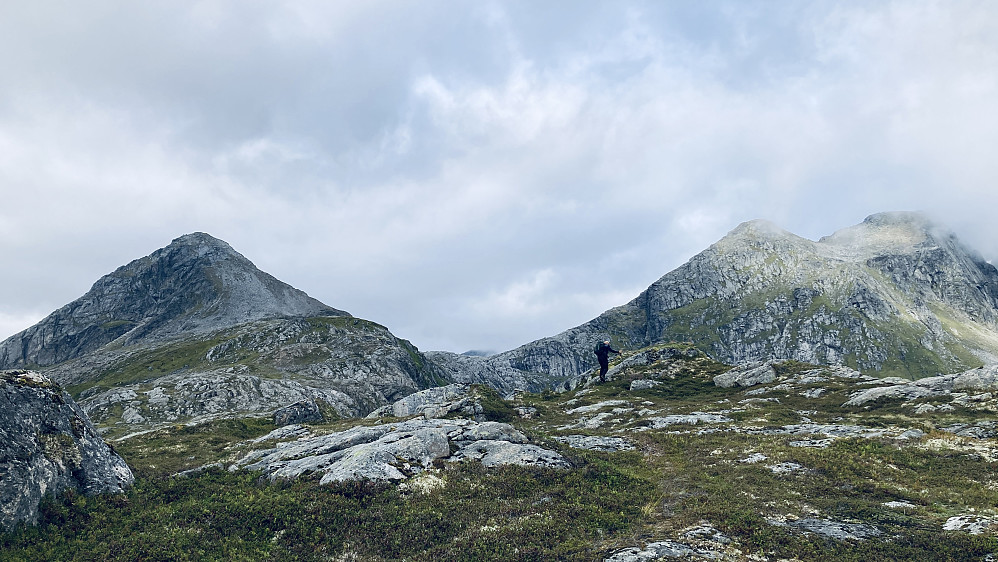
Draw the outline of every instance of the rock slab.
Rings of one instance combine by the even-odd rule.
[[[389,481],[402,481],[431,468],[436,460],[451,461],[476,460],[489,467],[504,465],[538,466],[567,469],[571,464],[556,452],[528,443],[527,437],[508,424],[496,422],[479,422],[463,419],[429,419],[415,418],[401,423],[370,426],[357,426],[341,432],[279,444],[275,448],[252,452],[231,466],[230,471],[242,468],[260,471],[269,476],[271,480],[296,478],[305,475],[320,475],[320,484],[363,479]]]

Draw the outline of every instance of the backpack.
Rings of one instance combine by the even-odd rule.
[[[598,355],[601,353],[603,345],[604,345],[603,342],[597,342],[593,348],[593,352]]]

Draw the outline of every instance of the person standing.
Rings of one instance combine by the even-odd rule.
[[[602,342],[598,343],[594,349],[594,352],[597,356],[600,366],[600,371],[599,376],[600,382],[605,382],[605,376],[608,370],[609,353],[619,354],[620,352],[612,348],[610,344],[610,340],[605,340]]]

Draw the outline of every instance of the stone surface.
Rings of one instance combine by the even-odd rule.
[[[786,526],[838,540],[864,540],[882,536],[883,532],[873,526],[857,523],[840,522],[819,518],[810,517],[793,520],[783,521],[770,520],[770,523],[779,526]]]
[[[663,382],[649,379],[643,379],[639,380],[631,381],[630,390],[634,391],[647,390],[653,388],[662,384]]]
[[[922,398],[948,396],[960,391],[973,391],[998,390],[998,365],[989,365],[984,367],[969,370],[958,373],[925,378],[914,381],[899,378],[881,379],[880,383],[891,383],[891,386],[880,386],[858,391],[843,405],[850,406],[859,406],[882,399],[912,400]]]
[[[776,372],[772,365],[768,363],[751,363],[744,365],[738,366],[725,373],[715,376],[713,380],[716,386],[726,388],[730,388],[736,386],[746,387],[773,382],[776,378]]]
[[[401,423],[354,427],[345,431],[278,444],[275,448],[251,452],[230,467],[262,471],[272,479],[291,479],[307,475],[319,475],[321,483],[363,479],[401,481],[427,470],[439,459],[458,461],[467,459],[480,461],[488,467],[507,464],[568,468],[570,464],[557,453],[528,443],[527,437],[507,424],[495,422],[480,423],[465,419],[415,418]]]
[[[998,519],[979,515],[968,514],[949,518],[943,525],[943,529],[949,531],[961,531],[976,535],[990,532],[998,527]]]
[[[132,484],[134,477],[123,459],[103,441],[86,415],[67,393],[45,376],[29,371],[0,371],[0,495],[0,528],[7,529],[20,522],[31,524],[37,520],[39,502],[46,493],[57,494],[67,489],[74,489],[86,494],[119,493]]]
[[[446,386],[428,389],[414,393],[372,412],[366,417],[374,419],[387,415],[398,417],[407,417],[417,415],[421,415],[428,419],[443,417],[453,412],[472,418],[480,419],[483,412],[479,397],[472,389],[470,385],[456,383]]]
[[[275,425],[282,426],[294,424],[315,423],[320,423],[324,421],[324,417],[319,406],[314,399],[304,399],[274,411],[273,418]]]
[[[681,542],[668,540],[650,543],[643,548],[633,547],[619,551],[603,561],[606,562],[640,562],[667,559],[689,559],[693,558],[704,559],[723,559],[723,553],[705,549],[696,548]]]
[[[677,414],[660,417],[651,417],[646,419],[647,427],[654,429],[659,429],[674,425],[682,424],[687,425],[710,424],[728,423],[735,420],[721,414],[698,412],[694,412],[690,414]]]
[[[556,436],[555,440],[566,444],[573,448],[610,452],[612,451],[631,450],[635,449],[634,445],[626,439],[615,437],[608,437],[581,435]]]
[[[457,461],[468,459],[479,460],[485,467],[492,467],[506,465],[533,466],[539,466],[551,468],[570,468],[571,464],[557,453],[535,445],[511,443],[507,441],[491,440],[481,440],[471,442],[464,446],[454,455],[452,460]]]

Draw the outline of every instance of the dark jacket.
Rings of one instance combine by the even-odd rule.
[[[601,342],[594,351],[598,358],[602,360],[608,358],[608,354],[611,353],[619,354],[620,352],[614,349],[609,345],[605,343]]]

